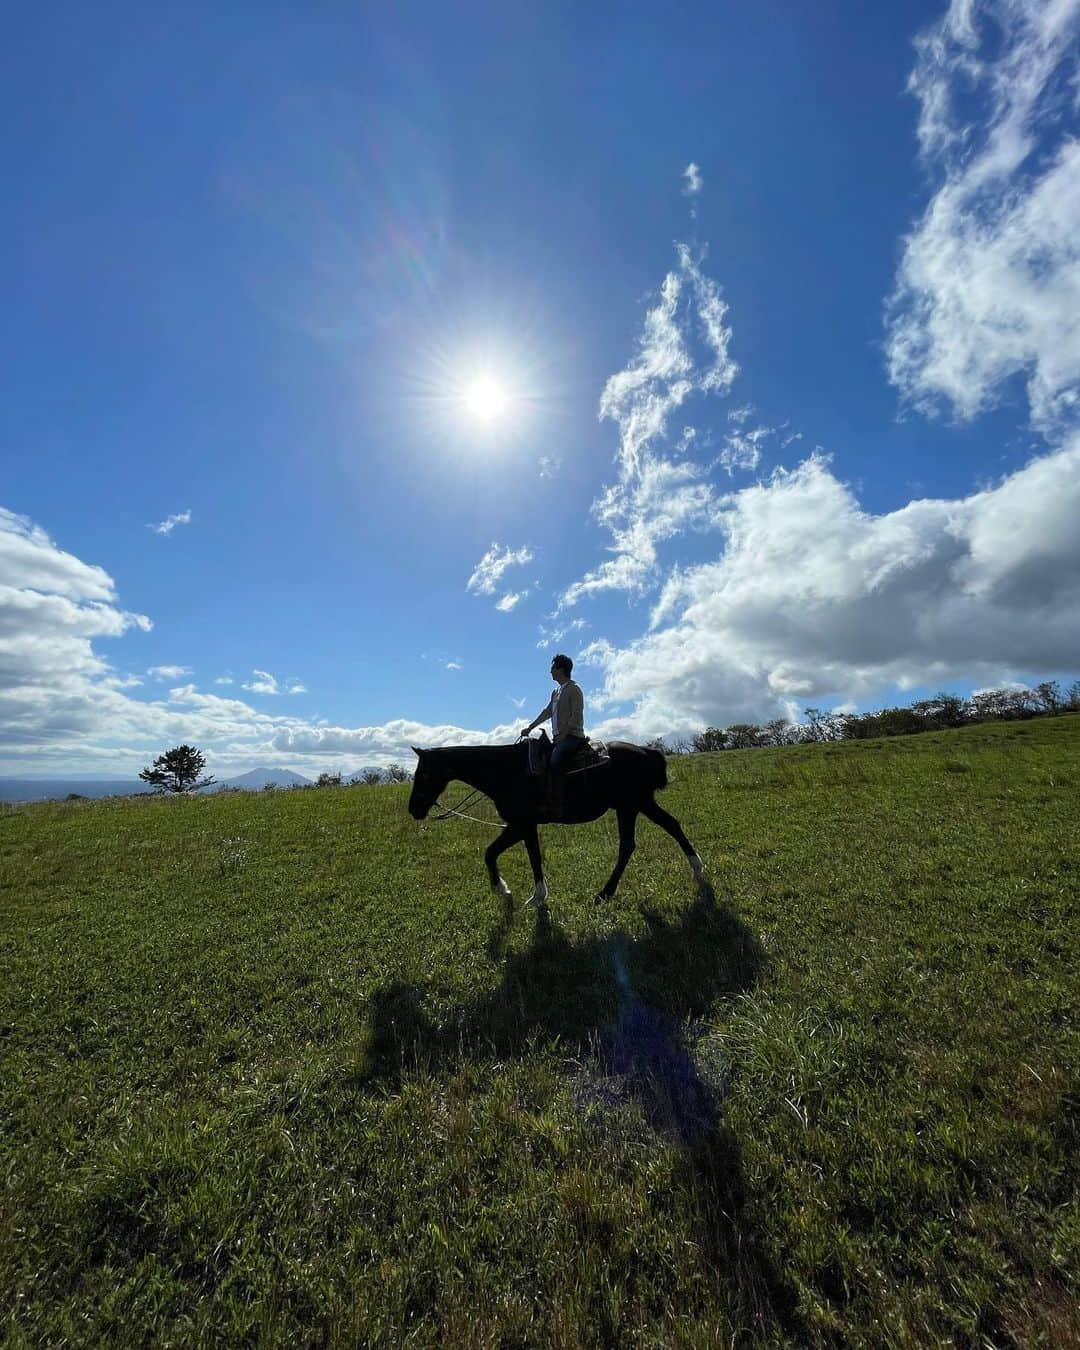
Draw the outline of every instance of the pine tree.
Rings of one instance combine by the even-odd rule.
[[[216,781],[213,777],[199,778],[205,766],[204,756],[196,748],[182,744],[157,757],[151,767],[144,768],[139,775],[140,779],[150,784],[156,791],[178,793],[189,792],[212,785]]]

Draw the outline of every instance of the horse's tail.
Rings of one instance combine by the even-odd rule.
[[[649,746],[646,750],[646,759],[650,777],[650,785],[654,791],[668,787],[666,760],[665,752]]]

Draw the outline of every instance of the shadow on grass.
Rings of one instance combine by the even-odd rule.
[[[538,1041],[554,1041],[580,1060],[572,1088],[582,1109],[637,1102],[653,1130],[680,1147],[682,1175],[697,1211],[700,1241],[742,1320],[756,1331],[781,1330],[798,1340],[803,1330],[793,1292],[764,1248],[754,1204],[745,1184],[738,1139],[721,1117],[728,1066],[707,1063],[693,1048],[694,1023],[720,999],[752,988],[765,959],[754,934],[704,886],[692,906],[675,922],[644,910],[648,933],[636,939],[622,930],[573,944],[544,907],[536,911],[531,946],[509,958],[497,990],[435,1024],[423,1010],[423,988],[395,982],[376,992],[370,1004],[367,1081],[394,1081],[418,1064],[432,1071],[474,1056],[516,1056]],[[494,957],[502,953],[515,915],[508,903],[489,937],[488,952]]]

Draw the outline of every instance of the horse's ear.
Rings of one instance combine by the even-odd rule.
[[[415,746],[411,746],[413,752],[419,757],[421,757],[423,752],[421,749]]]

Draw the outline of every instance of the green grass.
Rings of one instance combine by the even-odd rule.
[[[1078,1035],[1080,716],[896,739],[673,759],[664,805],[679,817],[709,868],[717,903],[695,893],[678,849],[646,821],[616,902],[592,902],[615,858],[615,822],[543,832],[552,904],[546,916],[489,895],[480,857],[492,831],[455,821],[418,827],[406,814],[407,787],[33,805],[0,811],[0,1340],[13,1345],[185,1344],[656,1345],[783,1344],[1033,1346],[1078,1345],[1080,1078]],[[523,849],[504,855],[503,872],[519,896],[532,887]]]

